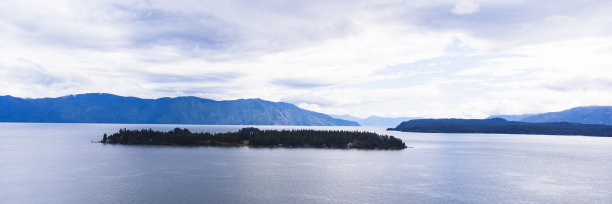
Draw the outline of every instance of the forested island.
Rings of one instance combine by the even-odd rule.
[[[563,122],[541,123],[534,123],[510,121],[499,118],[494,118],[490,119],[420,119],[403,122],[395,128],[390,128],[387,130],[394,130],[406,132],[442,133],[480,133],[503,134],[529,134],[552,135],[573,135],[596,136],[603,136],[608,137],[612,136],[612,126],[606,125],[583,124]]]
[[[329,130],[260,130],[256,128],[250,127],[248,128],[243,128],[236,132],[220,133],[197,132],[195,133],[185,129],[176,128],[168,132],[151,130],[152,129],[132,130],[122,129],[118,132],[110,135],[104,134],[101,143],[108,144],[147,145],[170,145],[193,146],[240,146],[263,147],[301,147],[324,148],[345,148],[368,149],[388,149],[397,150],[407,148],[402,140],[393,136],[381,135],[370,132]]]

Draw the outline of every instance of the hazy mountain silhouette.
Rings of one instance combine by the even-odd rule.
[[[492,115],[485,119],[500,118],[502,118],[509,121],[520,121],[526,118],[537,115],[538,114],[524,114],[520,115]]]
[[[419,118],[411,117],[386,117],[372,116],[365,118],[360,118],[349,115],[332,115],[332,117],[340,119],[354,121],[358,122],[361,126],[375,126],[388,127],[392,127],[396,126],[402,122],[407,121],[414,119],[418,119]]]

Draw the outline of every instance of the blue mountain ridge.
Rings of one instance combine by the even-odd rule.
[[[230,125],[287,125],[310,126],[358,126],[357,122],[333,118],[325,114],[302,109],[292,104],[281,102],[273,102],[260,99],[245,99],[218,101],[190,96],[173,98],[145,99],[134,97],[126,97],[102,93],[89,93],[52,98],[27,99],[9,96],[0,96],[0,122],[29,122],[52,123],[117,123],[140,124],[207,124]]]
[[[577,107],[557,112],[552,112],[537,114],[513,115],[493,115],[488,118],[493,118],[497,117],[512,121],[533,122],[537,123],[548,122],[566,122],[586,124],[603,124],[612,125],[612,106],[586,106],[582,107]]]

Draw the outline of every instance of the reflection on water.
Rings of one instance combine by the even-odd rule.
[[[112,133],[121,128],[150,128],[158,130],[170,130],[176,127],[187,128],[193,131],[225,132],[239,130],[242,126],[95,124],[38,124],[0,123],[0,203],[249,203],[364,203],[501,202],[612,203],[612,195],[607,192],[612,188],[612,138],[569,136],[401,133],[372,127],[290,127],[256,126],[261,129],[298,128],[364,130],[400,137],[411,148],[399,151],[320,149],[281,149],[237,147],[232,148],[208,147],[140,146],[105,145],[91,142],[100,139],[103,133]]]

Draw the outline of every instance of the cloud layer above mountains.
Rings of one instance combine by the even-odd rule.
[[[584,1],[578,2],[505,0],[497,1],[323,1],[203,1],[199,0],[149,1],[80,1],[68,0],[46,1],[9,0],[0,5],[0,94],[24,97],[49,97],[88,92],[101,92],[148,98],[191,95],[220,100],[243,98],[261,98],[266,100],[291,102],[304,108],[331,114],[431,117],[485,117],[490,114],[515,114],[554,111],[581,105],[612,105],[612,14],[610,1]]]

